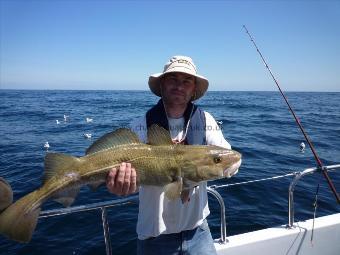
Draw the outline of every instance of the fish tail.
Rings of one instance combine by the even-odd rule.
[[[1,204],[0,205],[5,210],[0,213],[0,233],[10,239],[20,242],[29,242],[31,239],[37,223],[41,208],[42,203],[52,194],[46,194],[46,189],[42,188],[41,189],[31,192],[14,203],[8,199]],[[59,153],[48,153],[45,158],[45,173],[43,182],[43,186],[53,177],[68,170],[78,166],[79,162],[79,158]],[[74,191],[71,198],[69,194],[60,194],[66,197],[58,197],[59,201],[65,205],[70,205],[73,201],[76,194]],[[2,187],[4,190],[11,190],[9,185],[4,180],[0,179],[0,192]],[[50,186],[52,182],[46,186]]]
[[[10,239],[15,240],[19,242],[30,242],[32,235],[37,223],[38,218],[41,208],[40,209],[41,203],[38,197],[39,197],[37,193],[39,191],[35,191],[30,193],[9,206],[0,214],[0,233]]]
[[[0,177],[0,212],[2,211],[12,204],[13,200],[13,193],[12,189],[10,185],[4,178]]]

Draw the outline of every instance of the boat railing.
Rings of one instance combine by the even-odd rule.
[[[283,178],[291,176],[295,176],[294,177],[289,186],[288,193],[288,221],[287,228],[294,228],[294,190],[297,183],[304,176],[323,171],[334,171],[340,169],[340,163],[335,165],[324,166],[323,168],[316,167],[312,168],[308,168],[302,171],[298,171],[282,175],[260,179],[252,180],[243,182],[227,184],[219,185],[215,185],[209,186],[209,190],[215,190],[220,188],[224,188],[232,186],[242,185],[250,183],[259,182],[277,179]],[[222,226],[227,224],[224,222],[223,224],[221,223],[221,242],[228,242],[222,233],[226,233],[226,229],[222,231]],[[225,216],[223,216],[223,222],[225,220]],[[222,223],[222,215],[221,217],[221,221]]]
[[[107,201],[88,204],[66,208],[54,209],[42,211],[39,216],[39,218],[42,218],[58,216],[68,214],[96,210],[101,210],[101,214],[103,230],[106,252],[107,255],[112,255],[112,248],[110,236],[109,225],[107,217],[107,208],[135,203],[139,202],[138,201],[138,195],[134,195],[124,198],[111,200]]]
[[[340,164],[336,165],[325,166],[323,169],[317,168],[309,168],[299,172],[295,172],[277,176],[266,178],[247,181],[243,182],[218,185],[212,185],[207,188],[207,192],[217,199],[220,206],[220,224],[221,236],[219,240],[220,243],[228,243],[226,231],[226,216],[224,200],[217,189],[257,182],[265,181],[294,176],[294,177],[289,187],[288,212],[288,227],[292,228],[294,225],[294,189],[297,183],[303,176],[326,170],[329,171],[340,169]],[[129,204],[138,203],[138,195],[133,195],[128,197],[106,201],[65,208],[47,210],[40,212],[39,218],[43,218],[87,211],[97,210],[101,210],[102,221],[104,237],[106,248],[106,255],[112,255],[112,250],[109,227],[107,216],[107,208]]]
[[[207,187],[207,192],[213,196],[217,199],[220,206],[220,230],[221,234],[219,242],[222,243],[226,243],[227,241],[226,235],[227,237],[226,230],[226,217],[224,200],[223,199],[219,192],[214,189],[210,187]]]
[[[319,167],[311,168],[306,169],[300,172],[295,173],[295,177],[294,178],[290,184],[288,193],[288,223],[287,227],[289,228],[293,228],[294,226],[294,190],[297,183],[302,177],[318,172],[327,171],[334,171],[340,169],[340,164],[336,164],[338,165],[333,165],[325,166],[322,168]]]

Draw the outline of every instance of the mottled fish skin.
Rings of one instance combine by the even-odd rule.
[[[235,165],[238,169],[241,162],[241,153],[215,146],[202,146],[165,144],[165,140],[158,137],[166,136],[163,130],[157,130],[157,137],[152,137],[148,139],[158,144],[150,145],[140,143],[136,135],[128,129],[119,129],[100,138],[87,151],[87,155],[83,157],[75,157],[58,153],[48,153],[45,158],[45,175],[43,185],[37,190],[25,196],[10,206],[0,214],[0,233],[11,239],[21,242],[29,242],[33,234],[42,205],[45,201],[51,198],[61,203],[65,206],[70,206],[79,192],[80,187],[87,184],[94,188],[104,183],[108,173],[113,167],[117,167],[123,162],[130,162],[137,171],[137,179],[138,185],[149,185],[164,186],[165,194],[170,200],[180,198],[181,190],[185,188],[186,183],[194,183],[226,177],[230,177],[235,171]]]
[[[121,162],[130,162],[136,168],[137,174],[137,183],[140,185],[148,185],[163,186],[172,182],[176,181],[179,176],[192,182],[197,183],[201,181],[212,180],[225,177],[224,170],[240,160],[240,153],[215,146],[165,145],[167,146],[155,146],[143,144],[137,144],[132,146],[126,145],[89,155],[75,159],[79,162],[72,165],[72,170],[67,169],[63,172],[60,172],[47,182],[39,191],[39,195],[43,202],[55,193],[68,188],[76,188],[88,184],[92,184],[99,185],[105,182],[108,172],[114,167],[119,166]],[[213,160],[219,156],[221,162],[217,163]],[[53,157],[53,153],[48,155]]]

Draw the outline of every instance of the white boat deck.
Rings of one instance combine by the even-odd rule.
[[[301,222],[297,222],[293,225],[296,227],[290,229],[285,226],[281,226],[232,236],[227,238],[228,242],[224,244],[220,244],[216,239],[215,245],[219,255],[259,255],[269,254],[282,255],[290,255],[294,254],[305,255],[340,255],[340,213],[331,215],[317,218],[315,220],[313,243],[311,240],[311,236],[312,232],[313,220],[309,220]]]

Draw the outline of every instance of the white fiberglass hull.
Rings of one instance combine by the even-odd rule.
[[[285,226],[281,226],[237,235],[228,237],[228,242],[225,244],[221,244],[216,241],[215,245],[219,255],[259,255],[269,254],[278,255],[288,255],[292,254],[307,255],[340,255],[340,213],[331,215],[317,218],[315,220],[313,243],[311,240],[311,236],[312,232],[313,220],[309,220],[295,223],[293,228],[289,229]]]

